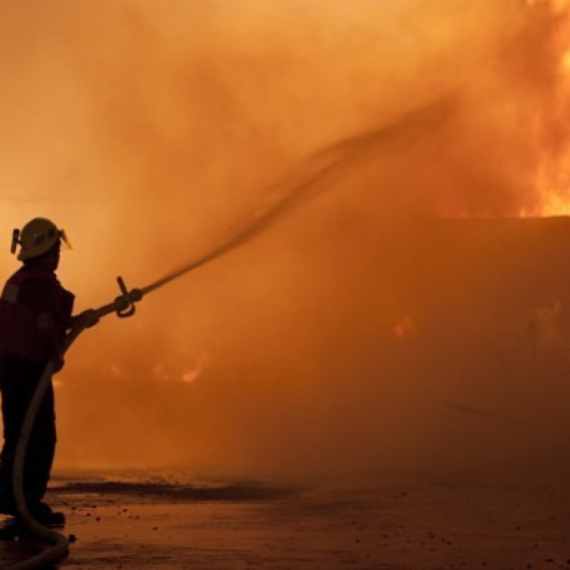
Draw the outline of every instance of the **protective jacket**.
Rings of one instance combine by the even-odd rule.
[[[59,340],[63,341],[66,330],[70,328],[74,299],[74,295],[62,287],[55,274],[50,268],[37,265],[24,265],[10,277],[3,290],[0,300],[0,353],[12,354],[31,361],[44,362],[50,359],[49,349],[38,327],[37,319],[40,314],[49,313],[55,323]]]

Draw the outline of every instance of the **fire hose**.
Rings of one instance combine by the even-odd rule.
[[[277,197],[263,211],[243,225],[242,229],[232,234],[209,252],[141,289],[128,290],[120,276],[117,280],[122,293],[114,301],[92,311],[96,320],[113,313],[123,318],[132,316],[135,312],[135,305],[143,296],[216,259],[247,242],[269,227],[278,219],[314,194],[315,186],[319,191],[336,180],[345,170],[364,156],[369,156],[375,150],[392,148],[399,145],[404,146],[443,124],[454,104],[448,97],[415,110],[392,123],[335,144],[313,157],[316,166],[308,169],[300,176],[272,189]],[[29,512],[23,486],[27,449],[38,411],[56,366],[51,360],[45,367],[28,409],[21,429],[16,451],[12,479],[17,515],[22,525],[33,535],[49,546],[36,556],[12,566],[12,570],[27,570],[53,564],[67,556],[72,538],[38,523]],[[80,322],[66,334],[62,349],[64,354],[88,325]]]

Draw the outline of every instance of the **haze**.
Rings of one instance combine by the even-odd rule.
[[[255,475],[307,475],[381,469],[438,469],[506,459],[557,444],[560,426],[551,410],[562,392],[551,390],[537,409],[535,383],[544,371],[532,356],[526,335],[528,320],[540,313],[542,330],[563,310],[569,275],[560,260],[570,236],[564,221],[521,219],[568,213],[569,140],[567,3],[513,0],[343,1],[250,0],[49,2],[0,0],[0,138],[0,236],[5,236],[0,265],[4,279],[18,266],[8,252],[10,231],[36,215],[49,216],[68,231],[74,249],[63,256],[59,277],[77,296],[77,309],[101,305],[117,296],[115,277],[122,274],[130,287],[142,286],[210,250],[306,177],[334,164],[313,197],[240,248],[144,299],[134,319],[109,318],[83,336],[68,354],[66,370],[57,378],[59,441],[57,468],[174,467]],[[559,329],[554,340],[541,332],[549,348],[566,348]],[[380,142],[360,135],[381,132],[386,125],[397,126]],[[529,443],[527,423],[540,435]],[[529,389],[515,402],[523,378]],[[490,410],[499,419],[469,412]],[[552,378],[560,377],[561,359]]]

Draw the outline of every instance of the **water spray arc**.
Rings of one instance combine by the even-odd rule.
[[[129,290],[121,277],[116,278],[121,294],[111,302],[92,311],[98,319],[114,313],[121,318],[127,318],[135,314],[137,303],[150,293],[241,246],[267,229],[297,206],[324,189],[337,180],[358,161],[369,158],[379,151],[386,151],[407,145],[441,127],[455,107],[454,98],[446,97],[409,113],[395,122],[335,144],[314,155],[308,167],[298,176],[272,188],[273,201],[255,217],[244,223],[240,229],[207,253],[143,287]],[[54,363],[50,361],[44,370],[29,407],[21,430],[14,461],[13,486],[17,512],[22,524],[35,536],[50,546],[38,555],[12,567],[15,570],[25,570],[44,567],[48,564],[53,564],[67,555],[72,538],[45,527],[32,518],[28,511],[23,486],[23,475],[28,444],[40,405],[55,369]],[[86,323],[81,323],[69,331],[65,339],[63,349],[64,354],[86,328]]]

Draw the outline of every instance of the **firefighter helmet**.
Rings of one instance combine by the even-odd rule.
[[[17,258],[22,261],[38,257],[49,251],[57,243],[62,240],[69,246],[64,230],[58,229],[56,225],[48,219],[42,218],[34,218],[23,227],[21,231],[16,228],[13,232],[11,250],[15,254],[18,243],[21,246]]]

